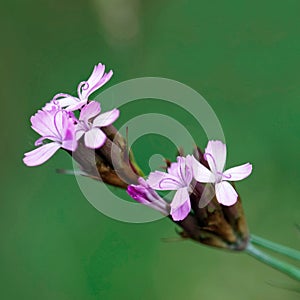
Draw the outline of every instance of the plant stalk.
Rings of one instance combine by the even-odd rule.
[[[246,246],[245,252],[259,261],[265,264],[270,266],[275,269],[281,272],[298,281],[300,281],[300,269],[282,261],[269,255],[258,249],[250,242],[247,247]]]
[[[254,244],[258,245],[265,248],[277,253],[284,255],[287,257],[300,261],[300,251],[295,250],[290,248],[273,242],[255,235],[251,235],[250,237],[250,241]]]

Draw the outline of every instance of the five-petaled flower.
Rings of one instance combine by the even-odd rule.
[[[110,111],[100,114],[101,110],[100,103],[95,101],[91,101],[91,102],[84,106],[81,111],[78,122],[76,126],[76,139],[79,140],[84,134],[84,140],[86,147],[94,149],[99,148],[105,143],[107,137],[99,127],[104,127],[112,124],[119,116],[119,109],[114,109]]]
[[[207,146],[205,150],[204,157],[207,161],[210,168],[210,170],[203,165],[193,157],[193,163],[192,161],[193,171],[193,175],[195,179],[199,182],[204,183],[213,183],[215,187],[215,191],[218,202],[226,206],[230,206],[236,203],[238,195],[232,185],[227,181],[236,181],[241,180],[247,177],[251,174],[252,170],[252,165],[248,163],[235,167],[229,169],[225,171],[224,170],[226,159],[226,145],[219,141],[209,141]]]
[[[111,70],[107,73],[105,73],[105,65],[100,63],[95,66],[93,71],[88,80],[80,82],[77,89],[78,97],[75,97],[64,93],[60,93],[53,97],[53,101],[57,101],[61,107],[68,111],[72,111],[80,109],[88,102],[90,95],[109,81],[113,74],[113,71]]]
[[[60,148],[62,148],[70,151],[74,151],[77,146],[77,142],[75,138],[75,127],[73,119],[68,112],[64,111],[57,107],[58,106],[53,105],[52,109],[46,110],[39,110],[30,120],[32,125],[31,127],[42,136],[35,142],[35,146],[41,146],[25,154],[23,161],[28,166],[36,166],[42,164],[55,154],[55,152]],[[43,140],[49,140],[53,142],[43,144]]]
[[[170,213],[170,205],[156,193],[142,177],[138,178],[139,185],[129,185],[127,188],[127,193],[134,199],[140,203],[150,207],[160,212],[164,215],[169,215]]]
[[[172,163],[168,169],[168,173],[157,171],[150,173],[147,181],[150,187],[156,190],[177,190],[171,203],[171,211],[170,213],[174,221],[178,221],[183,219],[187,216],[191,209],[189,194],[191,192],[190,185],[193,178],[191,162],[192,164],[192,156],[189,155],[185,157],[177,156],[177,163]]]

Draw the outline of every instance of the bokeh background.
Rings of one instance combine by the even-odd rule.
[[[300,234],[293,225],[299,223],[300,135],[299,113],[300,107],[300,45],[299,20],[300,2],[296,0],[278,1],[202,1],[77,0],[13,0],[1,4],[1,127],[1,185],[0,218],[1,248],[0,299],[86,299],[217,299],[246,300],[259,299],[299,299],[298,283],[245,255],[226,253],[189,242],[176,240],[175,225],[166,219],[147,224],[129,224],[110,219],[97,211],[82,195],[74,177],[55,174],[55,168],[72,168],[71,159],[64,153],[59,153],[42,167],[28,168],[22,164],[23,153],[32,149],[36,135],[30,128],[29,117],[57,92],[74,92],[78,82],[86,78],[95,64],[101,61],[115,71],[109,86],[128,79],[146,76],[166,77],[185,83],[202,94],[213,108],[222,123],[229,149],[227,165],[231,166],[247,161],[254,163],[254,171],[251,177],[236,185],[243,198],[249,226],[252,232],[295,248],[300,248]],[[157,151],[159,136],[148,138],[149,143],[136,142],[136,150],[141,156]],[[132,106],[126,112],[133,115],[139,111]],[[203,147],[207,141],[201,140],[199,144]],[[142,166],[147,167],[147,162],[141,161]],[[298,289],[297,293],[289,289]]]

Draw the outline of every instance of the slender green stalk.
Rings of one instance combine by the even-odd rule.
[[[250,242],[245,250],[246,253],[260,261],[285,274],[296,280],[300,281],[300,269],[282,261],[267,254],[258,249]]]
[[[252,243],[260,246],[270,250],[277,253],[281,254],[293,259],[298,260],[300,261],[300,251],[295,250],[285,246],[275,243],[255,235],[251,235],[250,240]]]

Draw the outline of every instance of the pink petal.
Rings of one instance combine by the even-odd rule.
[[[213,173],[221,172],[224,170],[226,159],[226,145],[224,144],[220,141],[216,140],[217,141],[211,140],[213,141],[209,141],[207,146],[205,150],[205,156],[208,162],[210,168]],[[206,154],[208,153],[209,155]]]
[[[252,165],[249,163],[248,163],[235,167],[231,168],[227,170],[223,173],[223,180],[236,181],[241,180],[247,177],[251,174],[252,170]]]
[[[214,183],[216,179],[215,180],[215,175],[208,169],[204,166],[198,161],[193,157],[192,160],[193,175],[195,179],[199,182],[204,183]]]
[[[38,111],[35,115],[31,117],[32,128],[42,136],[41,138],[36,141],[36,145],[40,144],[43,140],[48,139],[53,141],[62,143],[68,141],[75,140],[74,137],[75,128],[74,121],[66,111],[61,109],[56,106],[53,106],[53,109],[45,111]],[[70,150],[69,147],[68,145],[66,149]]]
[[[65,136],[63,141],[62,142],[62,148],[66,149],[67,150],[72,151],[72,152],[76,150],[78,144],[76,139],[75,137],[75,133],[73,128],[69,128],[65,133]]]
[[[151,188],[155,189],[156,190],[177,190],[183,187],[183,185],[179,180],[178,178],[170,174],[164,172],[156,171],[150,173],[147,182]]]
[[[54,117],[54,121],[55,127],[57,131],[57,136],[60,137],[60,141],[62,142],[62,147],[67,150],[74,151],[77,146],[77,143],[75,137],[75,128],[74,121],[72,118],[71,119],[68,112],[62,110],[57,112]]]
[[[187,188],[180,188],[176,193],[172,201],[171,206],[171,210],[170,214],[171,214],[174,221],[179,221],[184,219],[189,213],[191,209],[191,208],[190,200]]]
[[[99,64],[95,66],[92,73],[86,82],[88,84],[87,87],[82,90],[82,96],[84,97],[88,97],[94,90],[94,88],[97,84],[102,78],[104,74],[105,70],[105,65],[104,65],[100,63]]]
[[[81,109],[83,105],[84,106],[87,102],[87,99],[83,100],[82,100],[75,103],[65,108],[65,110],[71,112],[69,111],[73,111]]]
[[[84,136],[84,139],[86,147],[94,149],[99,148],[105,143],[106,139],[106,135],[98,128],[92,128],[92,129],[86,132]]]
[[[104,74],[105,69],[105,65],[102,65],[100,62],[99,64],[95,66],[93,71],[89,78],[86,82],[82,82],[87,84],[83,85],[85,84],[80,83],[79,88],[81,85],[81,91],[78,92],[79,95],[81,99],[88,99],[88,98],[91,94],[102,86],[108,81],[109,81],[114,72],[110,71],[108,74]],[[77,89],[80,90],[80,88]]]
[[[177,162],[172,162],[170,166],[167,171],[168,171],[168,173],[175,177],[180,177],[179,171],[180,165],[184,163],[184,158],[180,156],[177,157]]]
[[[53,109],[56,110],[60,109],[61,107],[57,101],[51,100],[50,102],[46,103],[44,107],[41,109],[44,111],[52,111]]]
[[[170,213],[170,205],[162,198],[152,189],[145,182],[146,186],[142,185],[129,185],[127,188],[127,192],[132,198],[141,203],[159,211],[165,215],[169,215]]]
[[[35,115],[30,118],[30,120],[32,125],[31,127],[38,133],[42,136],[55,136],[57,135],[57,131],[54,124],[54,116],[56,112],[54,110],[52,111],[45,111],[39,110]]]
[[[110,125],[119,117],[119,111],[118,109],[114,109],[105,113],[101,114],[95,118],[93,122],[93,126],[100,127],[102,127]]]
[[[101,110],[100,103],[95,101],[91,101],[91,102],[84,106],[81,111],[79,119],[87,122],[90,119],[95,117],[99,114]]]
[[[42,164],[55,154],[54,153],[62,146],[58,143],[54,142],[53,143],[49,143],[42,146],[25,154],[25,158],[24,156],[23,161],[27,166],[36,166]]]
[[[168,169],[168,173],[179,179],[179,181],[183,183],[186,187],[187,186],[191,183],[193,177],[192,170],[192,156],[188,155],[185,157],[178,156],[177,158],[177,162],[171,163],[171,165]]]
[[[62,108],[73,105],[79,102],[80,100],[76,97],[70,96],[72,95],[64,94],[57,94],[53,99],[58,102],[59,106]],[[59,99],[60,95],[64,96],[61,99],[60,97]]]
[[[94,85],[93,84],[91,89],[89,89],[88,94],[87,92],[86,97],[88,97],[94,92],[98,89],[100,88],[108,82],[111,78],[113,74],[113,72],[112,70],[107,73],[103,75],[103,76],[100,80],[98,79],[96,83]]]
[[[67,129],[67,126],[68,122],[66,122],[68,117],[64,111],[60,110],[55,113],[53,120],[55,129],[56,129],[56,135],[59,136]]]
[[[219,203],[224,204],[222,205],[230,206],[236,203],[237,199],[238,199],[238,195],[235,190],[231,184],[225,181],[221,181],[223,182],[218,183],[215,185],[216,193],[216,197]]]

